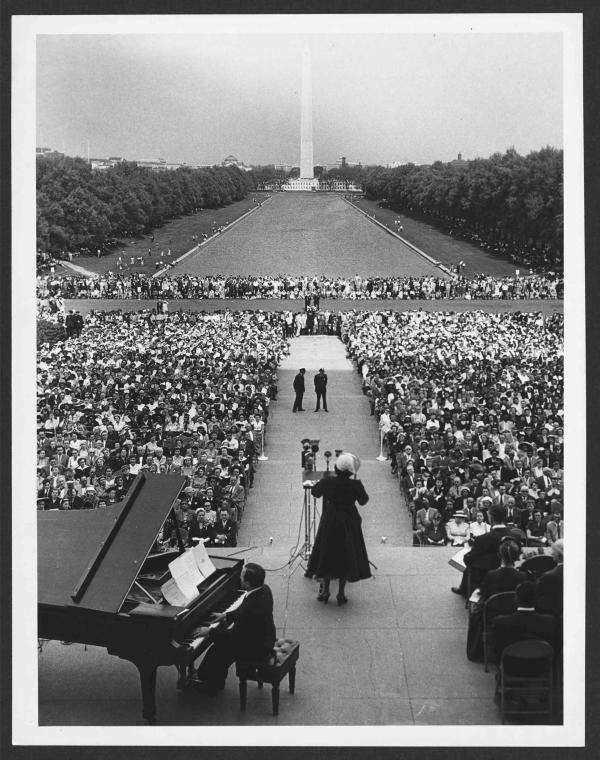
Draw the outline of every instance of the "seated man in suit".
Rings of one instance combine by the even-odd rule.
[[[427,527],[432,524],[434,517],[439,515],[438,510],[430,505],[429,499],[427,497],[423,497],[420,501],[420,507],[416,513],[416,531],[419,533],[424,533]]]
[[[254,563],[247,563],[242,574],[242,587],[246,593],[240,605],[230,612],[213,615],[214,623],[222,623],[230,628],[214,627],[204,629],[205,635],[209,634],[213,642],[197,670],[194,682],[201,685],[211,697],[224,688],[229,666],[238,659],[248,660],[267,661],[271,656],[276,638],[276,634],[273,616],[273,598],[270,588],[264,584],[266,570]]]
[[[551,549],[552,555],[557,563],[555,568],[544,573],[539,578],[537,584],[536,608],[540,612],[544,612],[552,614],[558,617],[562,617],[563,613],[563,572],[564,550],[564,539],[558,539],[552,545]]]
[[[525,581],[516,588],[517,611],[511,614],[497,616],[492,620],[491,637],[491,642],[496,661],[500,662],[501,655],[504,649],[514,643],[527,640],[544,640],[556,649],[558,634],[558,623],[556,618],[552,615],[536,612],[535,606],[536,600],[536,584],[530,581]]]
[[[235,547],[237,542],[236,537],[237,526],[235,522],[230,519],[229,512],[227,508],[221,508],[219,512],[219,517],[214,525],[212,529],[211,546],[220,546]]]
[[[423,538],[426,545],[435,545],[442,546],[446,544],[447,540],[446,532],[442,523],[441,515],[436,511],[433,517],[432,523],[426,527],[423,534]]]

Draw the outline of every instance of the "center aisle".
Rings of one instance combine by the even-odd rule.
[[[315,468],[325,470],[323,451],[341,449],[357,455],[362,463],[358,474],[370,497],[368,504],[360,509],[367,551],[385,535],[387,544],[407,546],[412,545],[412,528],[398,481],[391,473],[390,463],[375,460],[379,453],[379,433],[375,418],[370,416],[370,406],[361,389],[361,380],[353,365],[346,356],[344,344],[335,336],[301,336],[291,341],[290,353],[280,365],[277,401],[271,405],[266,435],[268,461],[259,463],[257,477],[239,533],[238,542],[241,546],[264,546],[272,536],[274,543],[294,546],[302,514],[303,496],[301,462],[302,438],[320,439]],[[314,376],[322,366],[328,375],[327,397],[328,412],[315,413]],[[292,413],[294,399],[293,380],[301,366],[306,368],[305,383],[304,412]]]

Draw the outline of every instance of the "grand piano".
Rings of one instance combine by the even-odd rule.
[[[155,698],[156,674],[158,665],[175,665],[178,670],[177,688],[185,688],[195,659],[210,645],[209,637],[199,634],[198,629],[209,625],[212,613],[229,609],[240,598],[242,559],[210,556],[216,570],[198,586],[198,596],[185,607],[168,605],[162,597],[160,586],[170,578],[169,563],[185,549],[179,532],[177,550],[152,554],[155,542],[185,483],[184,477],[142,473],[136,477],[124,501],[104,509],[38,512],[38,637],[106,647],[109,653],[132,662],[139,670],[143,705],[142,716],[150,725],[157,722]]]

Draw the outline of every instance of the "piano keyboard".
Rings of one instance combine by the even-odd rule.
[[[176,648],[184,648],[193,651],[198,650],[208,638],[208,634],[199,634],[200,629],[207,628],[211,630],[218,628],[222,623],[216,622],[203,621],[193,629],[187,632],[184,638],[180,641],[172,640],[170,644]],[[213,612],[222,613],[227,613],[231,612],[239,607],[247,594],[243,591],[239,591],[233,602],[227,608],[223,609],[216,608]]]

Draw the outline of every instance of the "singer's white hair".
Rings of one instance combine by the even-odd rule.
[[[337,459],[335,463],[336,469],[340,471],[347,471],[353,474],[355,473],[355,465],[354,456],[349,453],[342,453]]]

